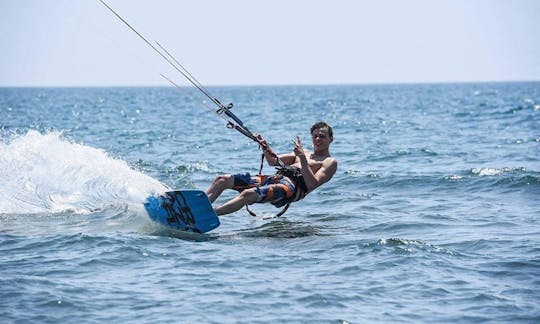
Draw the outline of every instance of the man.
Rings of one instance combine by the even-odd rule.
[[[293,152],[277,156],[260,135],[255,134],[263,150],[265,158],[269,165],[276,166],[284,165],[289,167],[283,168],[276,175],[270,176],[259,175],[252,177],[249,173],[232,175],[220,175],[214,180],[206,192],[212,204],[225,189],[234,189],[240,192],[239,195],[215,209],[216,213],[222,215],[234,212],[249,204],[270,202],[277,207],[283,206],[290,202],[301,199],[307,194],[331,179],[337,170],[337,160],[330,155],[329,147],[333,140],[333,132],[331,126],[323,122],[318,122],[311,127],[311,133],[314,151],[311,152],[303,148],[298,137],[293,140],[294,146]]]

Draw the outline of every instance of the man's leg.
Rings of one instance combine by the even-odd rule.
[[[234,185],[234,179],[232,175],[221,175],[217,177],[216,177],[212,183],[209,187],[206,192],[206,194],[211,202],[213,203],[221,194],[225,189],[232,189]]]
[[[222,215],[232,213],[240,209],[246,205],[256,202],[258,198],[258,194],[252,189],[243,190],[239,195],[220,206],[215,209],[217,215]]]

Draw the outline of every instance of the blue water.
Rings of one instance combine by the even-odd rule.
[[[540,322],[540,83],[514,83],[332,86],[218,87],[209,90],[224,102],[234,101],[236,114],[253,130],[267,136],[276,152],[292,151],[291,138],[297,135],[310,147],[309,126],[322,119],[335,127],[331,154],[339,160],[339,170],[331,181],[291,207],[283,218],[272,220],[255,219],[242,211],[221,218],[222,225],[207,236],[192,238],[161,228],[148,219],[141,204],[147,195],[173,188],[206,188],[217,174],[244,171],[257,172],[260,152],[248,139],[225,127],[224,122],[185,92],[170,88],[0,88],[0,316],[1,322],[201,322],[206,323],[285,322],[362,323],[369,322]],[[276,212],[271,206],[255,206],[254,210],[265,215]],[[229,191],[218,202],[234,196]]]

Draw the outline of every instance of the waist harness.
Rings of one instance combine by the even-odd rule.
[[[276,174],[278,174],[287,177],[293,181],[295,185],[295,189],[293,195],[288,200],[287,204],[303,199],[307,194],[308,190],[306,185],[300,168],[293,166],[286,165],[278,168]]]
[[[290,179],[295,184],[295,189],[292,196],[288,199],[286,204],[280,212],[273,216],[269,217],[265,217],[262,219],[269,219],[279,217],[285,213],[289,207],[292,202],[298,201],[302,199],[308,194],[308,190],[301,172],[300,168],[294,166],[284,165],[285,166],[276,167],[277,171],[276,174],[281,175]],[[246,209],[248,213],[252,216],[257,217],[256,213],[249,209],[248,205],[246,205]]]

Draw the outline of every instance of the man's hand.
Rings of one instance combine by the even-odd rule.
[[[292,140],[295,146],[294,148],[294,152],[296,156],[300,157],[305,156],[305,153],[300,140],[298,136]]]
[[[252,134],[254,135],[257,140],[257,141],[265,153],[266,152],[267,152],[271,154],[275,154],[274,153],[270,147],[267,142],[260,134],[256,133]]]
[[[257,141],[264,151],[266,151],[268,149],[268,145],[266,140],[261,135],[257,133],[253,133],[253,134]]]

